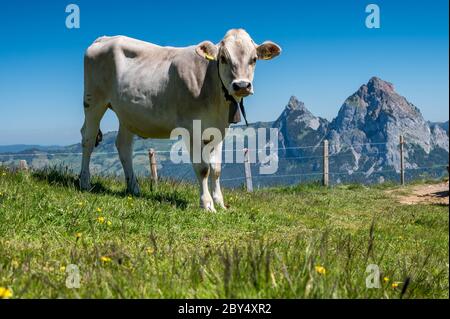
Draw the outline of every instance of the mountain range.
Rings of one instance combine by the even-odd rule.
[[[303,103],[292,97],[281,115],[274,124],[280,131],[280,143],[286,150],[285,155],[298,157],[310,155],[314,150],[295,148],[302,145],[314,145],[318,148],[324,139],[329,140],[330,150],[330,156],[336,156],[332,172],[353,174],[362,173],[369,178],[373,173],[391,170],[398,172],[400,167],[399,138],[403,134],[405,141],[405,167],[411,169],[419,169],[436,165],[445,165],[448,161],[449,142],[448,135],[448,123],[430,123],[425,120],[418,108],[396,92],[393,85],[374,76],[353,94],[347,98],[341,107],[336,118],[329,122],[325,119],[315,116],[307,109]],[[347,157],[345,161],[340,161],[343,157]]]
[[[330,178],[332,183],[351,182],[361,182],[370,183],[388,180],[398,180],[400,165],[399,140],[400,135],[404,136],[406,178],[411,179],[426,177],[442,177],[447,171],[449,148],[448,121],[441,123],[427,122],[417,107],[395,91],[393,84],[373,76],[367,83],[360,86],[358,90],[347,98],[332,121],[316,116],[296,97],[292,96],[278,118],[273,122],[258,122],[249,125],[254,128],[264,127],[278,129],[278,150],[279,168],[276,174],[262,177],[258,172],[259,163],[252,164],[254,184],[259,187],[281,184],[290,184],[321,179],[323,142],[328,139],[330,160]],[[49,165],[63,165],[78,172],[80,165],[81,144],[76,144],[64,147],[16,146],[0,147],[0,164],[12,165],[19,159],[25,159],[34,167],[41,167]],[[122,170],[114,144],[116,132],[105,133],[102,142],[95,152],[92,161],[92,167],[95,172],[103,174],[122,175]],[[169,151],[173,142],[168,140],[142,139],[136,136],[134,162],[137,173],[141,175],[149,175],[147,150],[152,147],[159,151]],[[195,179],[190,164],[174,164],[168,160],[167,153],[158,153],[160,175],[177,179]],[[223,164],[223,179],[225,185],[233,187],[243,185],[243,164]]]

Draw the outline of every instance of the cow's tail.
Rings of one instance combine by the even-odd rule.
[[[96,138],[95,147],[97,147],[99,145],[103,138],[103,135],[100,129],[99,128]]]

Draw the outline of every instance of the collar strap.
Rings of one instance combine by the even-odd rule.
[[[217,61],[217,64],[218,76],[220,80],[222,88],[223,93],[226,100],[226,101],[230,102],[229,117],[229,123],[233,123],[233,124],[237,123],[241,121],[241,119],[239,111],[241,112],[244,118],[246,126],[248,126],[248,122],[246,118],[246,115],[243,100],[244,102],[244,98],[241,99],[240,103],[237,102],[232,95],[230,95],[224,84],[222,79],[220,75],[219,65],[219,61]]]

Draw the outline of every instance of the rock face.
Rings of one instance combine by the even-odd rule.
[[[279,131],[279,147],[281,150],[281,155],[289,157],[298,157],[309,151],[298,147],[303,145],[312,146],[320,146],[320,144],[327,134],[329,123],[326,119],[314,116],[305,106],[303,102],[299,101],[295,96],[292,96],[289,101],[283,112],[273,124],[272,128],[277,128]]]
[[[406,143],[405,148],[406,168],[417,168],[437,164],[436,161],[447,162],[449,147],[448,133],[442,128],[443,124],[431,124],[425,121],[419,109],[405,98],[397,93],[392,83],[373,77],[353,94],[347,98],[341,107],[336,118],[330,123],[324,119],[315,116],[305,108],[303,103],[292,97],[281,115],[273,125],[280,129],[279,140],[279,146],[284,149],[282,153],[288,156],[297,155],[306,155],[309,151],[317,155],[317,150],[299,149],[294,148],[312,145],[319,146],[324,137],[329,140],[331,160],[330,165],[334,172],[352,174],[356,172],[363,173],[367,178],[373,174],[388,171],[399,171],[400,166],[399,143],[399,136],[403,135]]]
[[[446,131],[441,127],[443,126],[436,124],[434,124],[430,126],[431,134],[431,144],[433,148],[440,148],[448,151],[449,149],[449,142],[448,131]]]
[[[447,135],[449,135],[449,121],[445,121],[447,122],[431,122],[429,123],[430,127],[432,127],[436,125],[437,126],[446,132]]]
[[[447,135],[449,135],[449,121],[445,121],[447,122],[440,123],[440,125],[439,126],[447,132]]]

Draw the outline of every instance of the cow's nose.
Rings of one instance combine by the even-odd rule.
[[[251,88],[251,82],[245,81],[238,81],[233,83],[233,89],[236,91],[249,91]]]

